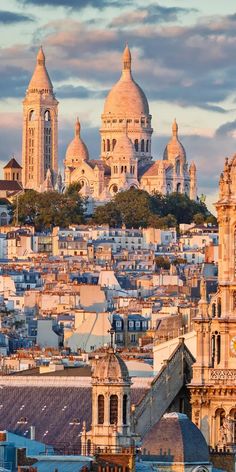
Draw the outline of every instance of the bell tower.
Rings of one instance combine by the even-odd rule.
[[[54,180],[55,180],[58,169],[58,123],[57,114],[58,102],[55,97],[52,84],[45,65],[45,56],[42,47],[40,47],[34,72],[29,84],[23,104],[23,126],[22,149],[22,158],[23,170],[22,175],[24,188],[33,189],[39,191],[43,191],[43,184],[46,178],[47,172],[49,169]]]
[[[111,346],[102,358],[100,358],[94,368],[92,376],[92,421],[91,430],[87,432],[84,424],[82,436],[82,446],[83,454],[88,454],[98,448],[104,448],[109,447],[114,452],[119,446],[124,447],[130,447],[132,443],[130,413],[130,390],[131,382],[126,364]]]
[[[223,173],[220,178],[220,186],[219,199],[215,206],[218,214],[219,232],[219,259],[218,290],[208,303],[206,291],[202,282],[202,296],[199,305],[198,315],[195,320],[195,329],[197,333],[197,360],[193,368],[193,378],[190,384],[193,420],[202,431],[209,445],[213,447],[218,446],[235,447],[236,441],[236,155],[230,161],[226,159]]]

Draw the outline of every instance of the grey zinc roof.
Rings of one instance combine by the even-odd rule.
[[[37,471],[40,472],[55,472],[56,469],[59,472],[79,472],[82,468],[83,467],[89,464],[89,462],[88,458],[83,458],[82,461],[80,456],[76,461],[76,456],[70,457],[70,456],[58,458],[54,457],[48,458],[48,460],[43,459],[43,460],[39,458],[38,462],[34,465],[37,467]]]

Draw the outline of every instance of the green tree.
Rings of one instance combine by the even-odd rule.
[[[156,256],[155,260],[156,268],[163,268],[167,270],[169,270],[170,266],[170,261],[167,257],[161,256]]]
[[[124,224],[129,228],[133,227],[135,228],[148,226],[148,220],[151,213],[151,202],[150,195],[145,191],[132,188],[127,191],[123,192],[119,192],[114,198],[114,202],[115,206],[120,212],[123,224]]]
[[[204,215],[201,213],[196,213],[193,217],[193,222],[197,225],[202,225],[204,223],[205,219]]]
[[[104,205],[100,206],[96,208],[93,217],[93,221],[97,224],[107,224],[112,227],[118,227],[122,225],[122,219],[121,214],[119,210],[113,201],[111,201]]]
[[[73,191],[63,194],[54,191],[39,193],[33,190],[28,190],[18,198],[18,219],[21,224],[30,224],[35,226],[36,230],[42,231],[43,230],[52,228],[54,226],[66,227],[71,224],[79,224],[85,222],[85,208],[84,201],[77,192]],[[17,202],[15,200],[14,204],[15,210],[16,208]]]

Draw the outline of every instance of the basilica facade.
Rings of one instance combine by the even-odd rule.
[[[152,120],[147,99],[143,91],[133,78],[131,64],[131,54],[127,45],[122,56],[122,72],[120,78],[110,91],[105,101],[100,127],[101,143],[100,155],[98,159],[90,159],[88,149],[81,136],[81,123],[76,119],[74,137],[67,148],[64,163],[64,188],[75,182],[79,182],[81,186],[80,192],[92,202],[97,203],[107,201],[120,191],[129,189],[133,187],[143,189],[151,193],[156,191],[164,194],[175,192],[187,194],[191,199],[196,199],[197,193],[196,168],[195,164],[188,165],[185,150],[179,139],[178,132],[178,126],[175,119],[172,126],[172,135],[165,149],[162,160],[154,160],[152,154]],[[40,48],[37,57],[36,66],[23,102],[23,146],[22,151],[23,173],[23,184],[25,188],[33,188],[39,191],[43,191],[62,186],[58,174],[58,142],[57,119],[58,102],[55,97],[52,84],[46,68],[44,51]]]

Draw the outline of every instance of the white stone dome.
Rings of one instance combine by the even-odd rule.
[[[125,116],[132,116],[149,115],[149,107],[147,99],[143,91],[140,87],[134,80],[132,76],[131,69],[131,54],[127,45],[123,54],[123,69],[121,77],[117,83],[113,86],[107,97],[105,101],[104,108],[104,114],[120,115]]]
[[[135,157],[136,152],[133,144],[131,140],[128,136],[126,131],[124,131],[124,134],[118,138],[118,139],[113,152],[113,158],[119,157],[123,158],[124,157],[127,159],[131,159]]]
[[[178,125],[175,119],[172,126],[172,137],[166,147],[164,151],[163,158],[165,160],[172,161],[173,163],[178,156],[182,162],[185,163],[186,161],[186,153],[184,148],[181,142],[179,141],[178,136]]]
[[[67,166],[68,165],[72,165],[72,166],[76,164],[89,159],[89,155],[87,147],[83,140],[81,139],[80,132],[81,127],[78,118],[77,119],[75,125],[75,136],[74,138],[68,146],[66,151],[66,155],[65,157]]]

